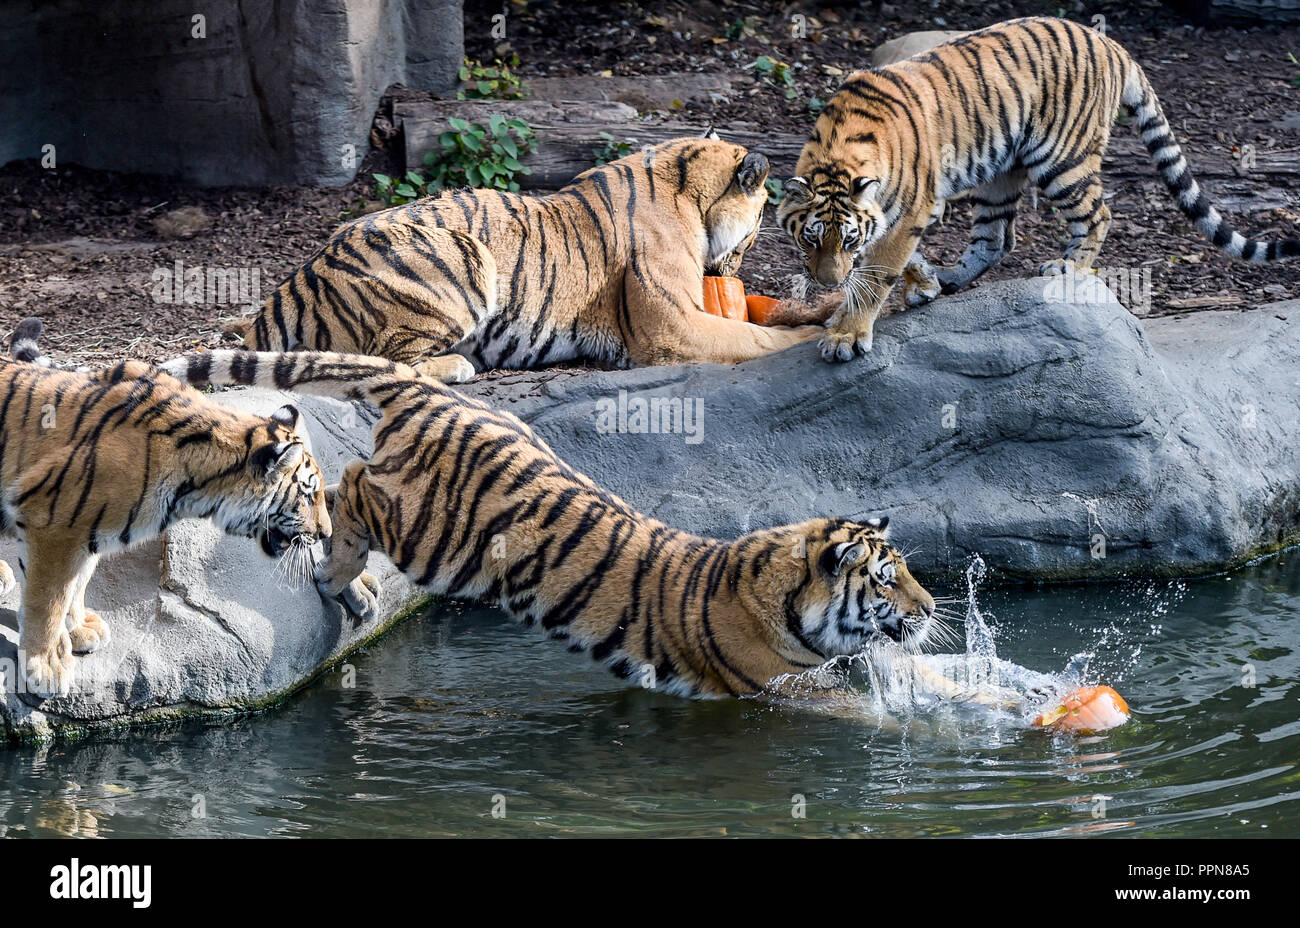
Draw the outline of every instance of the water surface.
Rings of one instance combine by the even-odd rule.
[[[1300,550],[1292,550],[1219,578],[1191,581],[984,590],[978,596],[1002,657],[1034,670],[1058,673],[1084,653],[1090,680],[1115,685],[1135,710],[1129,725],[1083,740],[1029,730],[1007,714],[931,709],[899,714],[883,727],[860,717],[839,719],[751,701],[686,701],[637,689],[485,609],[445,606],[413,619],[350,660],[355,673],[337,670],[275,711],[229,722],[182,724],[41,747],[0,748],[0,835],[186,836],[919,835],[1300,835],[1300,625]]]

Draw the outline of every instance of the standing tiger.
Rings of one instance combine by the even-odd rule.
[[[1219,247],[1234,257],[1260,262],[1300,254],[1300,240],[1254,241],[1234,232],[1196,184],[1144,71],[1119,44],[1094,30],[1061,18],[1024,18],[974,31],[905,61],[850,76],[825,107],[799,159],[778,212],[782,226],[803,251],[809,273],[824,286],[847,284],[844,301],[831,317],[820,349],[825,360],[848,360],[871,349],[874,320],[899,275],[906,277],[904,304],[914,307],[972,282],[1015,246],[1014,221],[1025,184],[1033,182],[1066,221],[1070,238],[1063,260],[1048,261],[1039,270],[1046,275],[1090,270],[1106,236],[1112,215],[1103,198],[1100,170],[1114,117],[1121,104],[1136,115],[1136,127],[1179,208]],[[916,251],[922,233],[947,199],[969,189],[975,209],[972,242],[954,266],[934,268]]]
[[[171,360],[163,368],[195,384],[253,384],[371,402],[380,409],[372,459],[349,463],[330,503],[334,529],[327,558],[315,569],[322,595],[340,599],[363,619],[377,615],[373,580],[361,572],[372,544],[382,549],[402,572],[437,594],[491,599],[510,615],[625,675],[675,694],[706,696],[757,693],[776,677],[803,672],[835,656],[859,653],[879,637],[916,650],[931,632],[935,603],[912,577],[900,553],[886,542],[887,520],[822,519],[750,533],[731,543],[692,536],[647,517],[566,464],[520,420],[390,361],[329,353],[262,353],[214,351]]]
[[[300,550],[331,533],[321,472],[296,431],[298,411],[286,405],[267,418],[218,405],[171,376],[141,362],[127,361],[93,374],[56,370],[39,351],[40,320],[22,321],[13,337],[13,360],[0,359],[0,533],[20,539],[24,589],[19,614],[19,648],[29,692],[42,697],[68,694],[74,682],[73,654],[91,653],[109,643],[110,627],[83,600],[99,556],[154,538],[181,517],[210,517],[231,535],[258,537],[266,554],[278,557],[293,548]],[[12,573],[5,564],[0,580],[12,585]]]
[[[374,355],[414,366],[420,373],[448,382],[463,382],[484,366],[520,368],[583,358],[625,366],[697,361],[732,363],[752,359],[818,336],[818,326],[762,327],[702,313],[704,271],[732,275],[757,235],[766,198],[767,158],[716,138],[679,139],[587,171],[555,195],[536,197],[466,188],[375,213],[344,224],[312,258],[277,288],[253,319],[242,324],[245,347],[258,350],[327,350]],[[783,322],[822,322],[828,313],[787,302]]]

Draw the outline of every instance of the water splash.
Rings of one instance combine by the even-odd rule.
[[[810,671],[772,681],[768,693],[809,708],[836,712],[850,705],[859,714],[885,720],[885,724],[918,720],[970,720],[996,738],[999,729],[1028,727],[1036,716],[1078,686],[1118,682],[1138,663],[1145,643],[1162,634],[1160,620],[1186,595],[1185,583],[1149,583],[1107,588],[1108,607],[1090,609],[1087,617],[1066,623],[1092,644],[1064,658],[1061,670],[1042,672],[1021,666],[998,656],[998,638],[1005,630],[1013,640],[1017,633],[1015,625],[1004,627],[980,604],[979,593],[989,571],[984,560],[975,554],[966,567],[965,648],[957,653],[913,654],[892,643],[875,643],[859,655],[834,659]]]

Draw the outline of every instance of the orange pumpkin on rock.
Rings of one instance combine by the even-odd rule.
[[[781,302],[775,298],[758,295],[748,295],[745,299],[749,322],[764,326],[773,324],[775,316],[775,309]]]
[[[745,290],[743,281],[735,277],[705,276],[703,280],[704,286],[704,311],[717,316],[740,321],[748,321]]]

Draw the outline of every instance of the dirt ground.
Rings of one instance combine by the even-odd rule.
[[[337,224],[374,192],[369,172],[387,167],[387,152],[374,152],[352,184],[341,188],[199,189],[162,178],[91,171],[69,164],[45,171],[34,159],[0,167],[0,331],[6,335],[23,316],[38,315],[47,323],[47,346],[56,358],[94,364],[130,356],[155,360],[195,346],[218,344],[221,325],[248,309],[237,303],[187,303],[156,279],[174,268],[231,268],[254,274],[262,298],[321,244]],[[1062,13],[1062,2],[940,2],[795,5],[787,2],[510,3],[507,44],[490,36],[491,16],[502,11],[499,1],[466,3],[466,53],[481,60],[514,50],[523,77],[569,76],[606,70],[628,76],[690,71],[728,73],[735,89],[726,101],[686,105],[680,116],[703,123],[742,120],[783,131],[808,132],[814,118],[808,100],[829,98],[845,72],[868,66],[871,47],[916,29],[970,29],[1013,16]],[[1262,153],[1295,153],[1300,142],[1300,28],[1197,28],[1157,3],[1065,4],[1064,15],[1087,24],[1104,15],[1108,33],[1126,46],[1146,68],[1193,166],[1232,166],[1247,145]],[[1152,268],[1152,314],[1226,308],[1252,311],[1277,300],[1300,297],[1300,267],[1295,263],[1256,265],[1228,260],[1179,214],[1152,168],[1148,181],[1107,185],[1114,220],[1100,265]],[[1218,192],[1238,230],[1257,237],[1300,236],[1300,177],[1246,172]],[[1046,211],[1026,208],[1018,225],[1019,248],[985,279],[1030,276],[1041,261],[1060,255],[1064,230]],[[794,247],[777,234],[762,237],[741,272],[752,292],[781,293],[797,259]],[[959,254],[969,234],[968,216],[960,206],[922,244],[930,260],[950,261]],[[753,62],[763,54],[793,65],[794,98],[754,74]],[[192,227],[170,228],[159,220],[186,206],[204,211]],[[792,15],[805,15],[806,38],[792,37]]]

